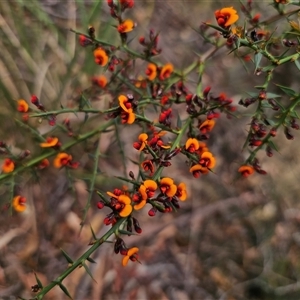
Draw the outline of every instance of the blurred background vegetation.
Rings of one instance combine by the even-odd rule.
[[[279,150],[271,159],[261,152],[259,158],[268,175],[262,176],[257,174],[244,181],[237,176],[237,169],[247,156],[241,149],[246,137],[249,111],[239,107],[239,118],[228,119],[224,116],[219,119],[209,141],[209,147],[217,158],[217,166],[214,174],[195,179],[189,173],[184,159],[178,157],[170,170],[178,181],[187,181],[189,197],[178,213],[156,216],[154,220],[141,211],[139,220],[144,232],[140,237],[136,236],[127,239],[128,245],[140,247],[140,264],[131,264],[125,268],[121,268],[120,257],[115,255],[111,244],[104,245],[93,256],[97,263],[91,266],[96,283],[80,268],[64,281],[74,299],[288,299],[300,299],[300,273],[299,146],[299,134],[295,132],[295,140],[287,141],[281,132],[276,139]],[[94,25],[98,38],[118,45],[120,41],[114,27],[116,23],[110,16],[106,1],[15,0],[11,1],[0,1],[0,127],[1,139],[11,146],[14,153],[28,148],[34,156],[37,150],[35,137],[17,122],[21,118],[16,111],[16,100],[23,98],[29,101],[31,94],[36,94],[47,109],[59,109],[60,105],[72,107],[77,105],[80,92],[91,87],[90,77],[104,72],[94,63],[90,48],[83,49],[79,46],[77,37],[70,29],[86,32],[88,25]],[[45,285],[66,269],[67,264],[60,251],[61,247],[75,259],[85,251],[91,238],[89,223],[100,237],[107,229],[103,224],[105,212],[96,210],[97,196],[93,197],[87,223],[79,236],[82,211],[88,197],[88,177],[94,165],[90,155],[96,148],[93,140],[74,148],[72,155],[82,165],[77,171],[67,173],[49,168],[38,179],[34,173],[19,180],[19,188],[28,200],[28,210],[22,214],[10,215],[3,209],[0,216],[0,299],[32,298],[31,286],[35,284],[33,269]],[[172,62],[177,69],[185,68],[198,56],[211,49],[196,32],[203,21],[214,21],[214,11],[225,6],[233,6],[240,11],[240,4],[235,1],[146,1],[135,1],[135,7],[126,14],[138,24],[128,39],[148,34],[150,28],[160,32],[161,63]],[[208,61],[203,79],[203,86],[210,85],[215,96],[224,91],[237,104],[247,91],[254,91],[254,86],[263,82],[263,77],[253,75],[253,67],[242,65],[224,46]],[[111,177],[123,173],[122,157],[113,135],[107,134],[107,138],[100,141],[101,156],[99,165],[102,175],[97,176],[96,187],[104,191],[122,184]],[[292,87],[299,87],[299,75],[294,65],[285,65],[277,71],[274,81]],[[120,131],[127,157],[135,160],[138,156],[131,147],[137,136],[138,129]],[[253,3],[254,10],[261,13],[263,20],[277,14],[268,0]],[[59,126],[54,129],[44,122],[34,119],[29,124],[42,134],[50,132],[65,138]],[[112,95],[92,90],[90,97],[92,104],[98,107],[106,104]],[[81,126],[83,117],[70,115],[57,118],[59,125],[66,116],[70,118],[73,126]],[[56,288],[47,295],[46,299],[66,299],[60,289]],[[92,128],[95,123],[106,122],[100,116],[84,123],[84,129]],[[6,186],[0,187],[2,205],[8,201]],[[281,20],[270,25],[280,33],[280,27],[289,25]],[[137,65],[133,78],[143,73],[145,68]],[[131,46],[141,51],[141,46],[133,39]],[[196,80],[191,78],[187,85],[193,90]],[[136,169],[128,158],[127,170]]]

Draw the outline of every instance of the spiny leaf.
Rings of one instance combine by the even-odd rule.
[[[181,121],[180,116],[178,113],[177,120],[177,128],[181,128],[182,126],[182,119]]]
[[[90,257],[88,257],[87,260],[92,263],[96,263],[97,262]]]
[[[35,277],[38,285],[41,290],[43,287],[43,286],[36,273],[34,272]]]
[[[289,96],[294,97],[296,96],[296,92],[292,89],[288,87],[277,84],[275,85],[280,88],[283,92]]]
[[[68,262],[68,263],[73,264],[73,261],[69,255],[61,248],[60,251],[61,249],[62,253]]]
[[[297,66],[298,70],[300,70],[300,62],[297,60],[294,61],[296,66]]]
[[[258,69],[262,58],[262,54],[259,52],[257,53],[256,53],[254,57],[255,71]]]
[[[85,263],[83,263],[83,267],[84,267],[87,273],[92,279],[94,281],[97,283],[92,274],[88,267]]]
[[[276,145],[275,145],[273,141],[269,141],[268,144],[271,148],[278,152],[279,152],[279,150]]]
[[[267,98],[278,98],[283,96],[281,95],[276,94],[272,93],[268,93],[270,92],[266,93]]]
[[[91,225],[90,226],[90,227],[92,234],[94,240],[97,240],[97,238],[93,229]]]
[[[62,283],[58,283],[59,286],[64,293],[71,299],[73,299],[67,289]]]

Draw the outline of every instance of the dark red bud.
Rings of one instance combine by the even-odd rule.
[[[100,201],[97,203],[97,208],[100,209],[102,209],[104,207],[104,203]]]
[[[151,217],[155,216],[157,211],[157,209],[153,207],[148,211],[148,215]]]

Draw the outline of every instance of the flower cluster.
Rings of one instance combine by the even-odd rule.
[[[107,195],[111,198],[108,199],[98,191],[98,193],[101,199],[97,204],[98,209],[101,209],[105,206],[110,208],[112,212],[108,214],[104,220],[104,225],[114,225],[120,218],[126,218],[125,224],[127,234],[132,234],[133,230],[139,234],[143,232],[136,217],[133,217],[134,212],[140,210],[148,204],[152,207],[148,211],[148,216],[155,216],[156,212],[167,213],[180,208],[179,201],[185,201],[187,197],[186,185],[183,183],[175,184],[173,179],[166,177],[156,181],[149,178],[138,185],[136,181],[133,181],[133,190],[129,191],[128,188],[120,189],[114,189],[113,192],[107,191]],[[115,245],[115,252],[120,253],[125,256],[122,263],[124,267],[129,260],[137,261],[137,257],[133,256],[137,251],[138,248],[132,248],[134,251],[127,248],[124,241],[118,236]]]

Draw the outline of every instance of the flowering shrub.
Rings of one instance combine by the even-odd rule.
[[[277,95],[271,91],[273,76],[277,68],[284,64],[293,63],[300,70],[299,53],[299,25],[291,19],[300,9],[287,13],[290,19],[288,28],[280,34],[261,27],[269,22],[261,22],[258,14],[254,15],[251,0],[241,7],[224,7],[215,11],[214,22],[204,22],[197,31],[204,40],[214,47],[214,52],[226,46],[235,57],[253,65],[253,73],[264,78],[262,83],[255,87],[255,91],[240,99],[238,103],[224,93],[215,95],[214,87],[202,85],[202,77],[205,71],[204,65],[213,55],[197,59],[183,70],[177,69],[174,62],[161,63],[159,56],[162,50],[159,46],[159,34],[151,29],[147,37],[138,37],[139,47],[137,51],[130,46],[131,33],[137,25],[134,20],[126,19],[126,14],[129,9],[134,9],[134,1],[125,0],[107,1],[120,40],[117,45],[96,38],[98,33],[93,26],[89,26],[86,32],[71,31],[78,36],[78,45],[83,47],[99,67],[100,75],[96,75],[91,78],[91,86],[99,88],[99,95],[110,94],[111,98],[108,106],[103,109],[94,108],[85,91],[81,93],[78,105],[51,110],[47,110],[47,104],[36,95],[32,95],[30,100],[21,99],[16,102],[16,110],[19,114],[19,122],[38,138],[36,153],[32,154],[26,149],[16,156],[7,141],[1,141],[0,146],[3,158],[1,182],[6,182],[11,188],[10,200],[7,204],[12,213],[26,213],[27,206],[26,199],[21,193],[15,193],[14,186],[19,184],[20,176],[30,171],[40,174],[47,168],[63,169],[67,172],[80,168],[79,158],[73,150],[78,144],[111,130],[117,131],[121,127],[130,132],[133,126],[139,132],[132,143],[132,151],[138,155],[137,168],[118,178],[124,182],[126,186],[115,186],[113,190],[103,191],[96,187],[95,180],[97,175],[100,152],[98,147],[94,155],[94,169],[91,175],[89,190],[90,194],[82,219],[84,225],[89,208],[110,210],[102,222],[108,227],[107,233],[99,239],[92,230],[93,239],[90,247],[80,258],[73,260],[66,252],[62,252],[70,266],[60,277],[44,287],[37,276],[37,285],[32,286],[36,294],[36,299],[40,299],[57,285],[69,296],[69,292],[62,282],[75,268],[82,267],[90,274],[86,261],[93,262],[91,256],[110,236],[114,236],[114,253],[122,255],[122,265],[126,266],[130,262],[140,262],[138,254],[142,249],[126,246],[123,235],[143,234],[139,221],[141,210],[146,210],[149,217],[178,211],[184,201],[188,201],[190,195],[183,178],[173,178],[167,170],[178,157],[184,158],[189,175],[200,182],[202,176],[211,176],[219,159],[207,145],[220,116],[236,117],[238,105],[246,108],[255,107],[251,115],[247,138],[243,148],[248,154],[246,160],[240,162],[236,169],[236,174],[245,178],[257,173],[263,175],[267,173],[262,167],[257,157],[263,149],[270,158],[277,149],[274,140],[278,131],[282,129],[287,139],[295,139],[291,129],[299,130],[296,109],[300,101],[300,94],[291,88],[280,83],[274,83],[283,92]],[[67,117],[62,123],[57,121],[57,117],[68,113],[89,115],[105,116],[105,121],[89,131],[83,133],[80,128],[74,128]],[[51,130],[45,134],[40,133],[31,126],[30,120],[35,118],[45,121],[54,128],[60,128],[70,140],[64,144]],[[279,17],[284,16],[284,6],[288,1],[274,1],[273,6]],[[139,59],[146,64],[137,76],[131,69]],[[196,73],[199,79],[196,87],[190,87],[189,77]],[[95,192],[99,197],[98,202],[92,207],[92,196]],[[292,5],[300,6],[297,1],[289,1]]]

